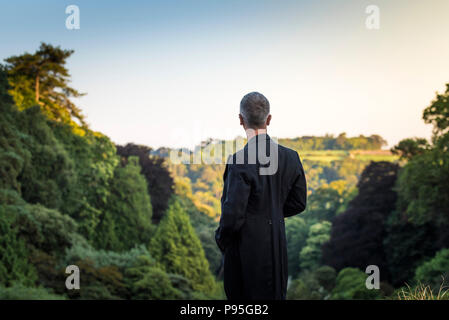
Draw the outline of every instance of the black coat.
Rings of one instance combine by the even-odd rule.
[[[224,174],[224,185],[221,206],[222,211],[219,226],[215,233],[215,237],[217,244],[224,255],[224,288],[228,299],[263,300],[286,299],[288,271],[287,249],[285,231],[284,218],[300,213],[305,209],[307,193],[306,181],[303,168],[297,152],[277,144],[266,134],[260,134],[250,139],[244,148],[229,158]],[[275,149],[270,152],[277,155],[277,169],[275,173],[270,175],[261,175],[259,170],[271,165],[276,160],[271,160],[268,164],[257,157],[257,161],[251,161],[252,157],[247,155],[252,153],[254,145],[257,153],[265,140],[267,153],[269,155],[270,146]],[[243,163],[237,159],[244,159]]]

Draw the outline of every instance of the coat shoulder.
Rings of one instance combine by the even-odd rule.
[[[299,156],[298,152],[292,149],[279,144],[279,152],[284,154],[290,162],[291,161],[295,161],[299,160]]]

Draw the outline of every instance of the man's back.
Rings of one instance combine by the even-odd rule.
[[[222,214],[216,234],[217,243],[224,254],[225,281],[225,290],[229,299],[285,299],[288,271],[284,218],[302,212],[306,205],[306,182],[303,169],[298,154],[292,150],[277,144],[266,134],[259,134],[249,140],[245,148],[233,155],[226,167],[224,175],[224,186],[222,200]],[[265,150],[270,155],[264,160]]]

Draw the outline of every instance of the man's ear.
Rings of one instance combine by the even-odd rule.
[[[243,118],[241,114],[239,114],[240,124],[240,125],[244,126],[244,122]]]
[[[266,123],[267,127],[270,123],[272,117],[270,113],[267,117]]]

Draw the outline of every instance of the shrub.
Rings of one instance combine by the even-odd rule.
[[[147,299],[152,300],[175,299],[180,299],[186,296],[179,290],[173,287],[169,277],[163,270],[156,266],[152,260],[145,256],[141,256],[133,267],[128,268],[125,272],[126,280],[133,299]],[[180,285],[188,288],[189,284],[180,282],[178,278],[177,280]]]
[[[56,295],[49,292],[44,288],[41,287],[37,288],[33,288],[27,287],[20,285],[14,285],[14,286],[7,288],[0,286],[0,300],[63,300],[66,298],[60,295]]]
[[[448,286],[448,280],[446,280],[449,276],[449,249],[443,249],[438,251],[434,257],[421,265],[416,269],[415,274],[415,281],[420,282],[431,287],[435,289],[440,287],[440,285],[444,286]]]
[[[74,263],[74,261],[81,260],[90,260],[96,268],[113,265],[121,269],[125,269],[134,265],[138,257],[143,256],[151,256],[144,245],[137,246],[127,251],[118,253],[118,252],[102,250],[97,250],[89,246],[85,246],[82,244],[78,244],[66,250],[66,254],[63,261],[63,265],[69,265]]]
[[[0,284],[7,286],[11,286],[15,283],[22,284],[28,286],[33,286],[37,278],[36,271],[34,267],[28,262],[28,251],[24,242],[23,239],[19,238],[17,228],[13,226],[14,217],[9,210],[5,210],[6,206],[0,205]]]
[[[374,289],[368,290],[365,284],[367,276],[365,273],[358,269],[354,268],[343,268],[338,274],[336,281],[336,285],[332,292],[331,298],[339,300],[342,299],[346,300],[353,299],[361,300],[370,299],[377,299],[381,297],[379,290]]]

